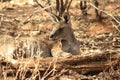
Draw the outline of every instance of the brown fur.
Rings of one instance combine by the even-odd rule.
[[[35,57],[33,56],[42,57],[51,57],[51,56],[55,57],[57,56],[68,57],[72,55],[78,54],[79,52],[79,46],[78,42],[75,37],[73,31],[71,27],[70,17],[69,14],[65,14],[63,17],[63,19],[61,18],[62,19],[51,26],[53,26],[50,36],[49,34],[49,39],[51,40],[47,40],[39,37],[40,36],[28,37],[20,37],[16,39],[11,38],[7,37],[6,36],[6,40],[10,40],[9,41],[5,41],[4,46],[2,46],[3,41],[2,38],[0,44],[1,46],[0,48],[2,49],[3,47],[4,51],[2,50],[1,50],[0,55],[2,54],[6,54],[7,55],[12,54],[13,56],[13,58],[18,59],[20,57],[26,57],[24,58],[31,57]],[[9,50],[13,50],[11,51],[9,53]]]
[[[70,17],[68,13],[66,13],[63,15],[63,19],[57,23],[53,26],[53,29],[50,35],[50,40],[54,40],[52,41],[57,40],[59,41],[55,44],[53,46],[51,50],[52,55],[55,56],[55,55],[60,56],[62,55],[63,56],[67,55],[68,56],[72,54],[75,55],[73,54],[78,54],[79,52],[79,46],[78,42],[75,37],[73,31],[71,27]],[[58,46],[60,48],[58,52],[58,48]],[[55,47],[56,45],[57,47]]]

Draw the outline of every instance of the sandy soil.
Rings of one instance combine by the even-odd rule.
[[[89,3],[87,4],[89,8],[88,11],[87,9],[88,15],[84,17],[79,7],[79,1],[73,1],[73,3],[72,3],[69,11],[70,11],[72,27],[74,31],[76,37],[80,42],[80,46],[81,54],[84,55],[86,55],[95,52],[113,51],[119,53],[120,53],[120,31],[119,33],[120,25],[117,23],[119,22],[120,23],[120,4],[119,6],[120,1],[118,0],[107,0],[106,2],[104,1],[99,1],[99,5],[100,4],[98,8],[108,13],[102,13],[102,17],[103,17],[101,21],[96,18],[95,14],[94,9]],[[8,35],[16,39],[18,37],[32,37],[30,36],[38,37],[46,39],[51,30],[51,26],[53,26],[53,22],[52,22],[50,14],[45,11],[42,9],[36,4],[33,5],[29,4],[21,5],[23,6],[16,4],[10,4],[10,2],[0,2],[0,36]],[[53,75],[55,76],[52,76],[52,75],[48,78],[44,80],[48,80],[94,80],[119,80],[120,78],[120,72],[119,68],[117,69],[113,69],[101,71],[85,74],[81,74],[77,72],[69,70],[65,72],[59,72]],[[14,74],[12,74],[13,77],[12,79],[11,75],[10,73],[10,77],[8,77],[9,75],[6,76],[5,74],[7,70],[3,69],[5,70],[1,72],[5,76],[1,75],[0,78],[1,76],[0,80],[3,80],[2,77],[5,80],[13,80],[13,78],[15,79]],[[117,18],[117,22],[109,15],[110,14],[115,17],[116,20]],[[1,41],[3,41],[3,37],[1,37]],[[50,6],[48,5],[44,6],[46,7]],[[29,75],[29,71],[27,76],[28,77]],[[56,78],[57,75],[61,75],[57,77]],[[45,4],[44,0],[43,3]],[[0,44],[3,43],[1,42],[0,42]],[[33,79],[34,78],[30,79],[33,80]]]

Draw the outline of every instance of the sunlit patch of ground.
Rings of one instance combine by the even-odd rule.
[[[87,18],[85,17],[81,14],[81,10],[79,8],[79,2],[74,0],[71,6],[70,10],[72,26],[73,29],[76,37],[80,42],[80,49],[82,54],[85,55],[98,52],[99,53],[101,53],[105,51],[109,51],[120,52],[120,34],[118,30],[113,26],[117,24],[118,23],[114,23],[114,21],[110,18],[111,17],[104,14],[102,15],[106,17],[107,16],[107,18],[103,19],[101,22],[96,20],[95,17],[94,8],[90,8],[90,10],[88,10],[88,14]],[[26,4],[27,2],[26,3],[27,0],[24,1],[26,2],[21,3],[18,1],[19,2],[19,6],[18,4],[12,4],[9,2],[3,2],[5,3],[0,2],[0,21],[1,19],[0,26],[0,35],[5,36],[3,35],[8,35],[13,37],[16,39],[20,37],[38,37],[46,39],[48,36],[52,26],[53,22],[50,15],[38,6],[34,5]],[[120,75],[119,69],[118,68],[117,72],[119,74],[115,75],[117,73],[112,74],[110,74],[107,72],[102,72],[96,75],[90,76],[83,75],[69,71],[68,70],[70,76],[70,74],[73,75],[69,77],[67,74],[62,76],[63,77],[58,76],[58,79],[62,80],[70,78],[72,80],[78,79],[79,80],[75,75],[80,75],[78,76],[84,79],[90,79],[99,78],[102,80],[102,77],[106,77],[103,79],[112,79],[111,76],[115,77],[114,76],[114,75],[118,77],[117,75]],[[114,11],[115,12],[118,14],[117,17],[120,13],[119,4],[110,0],[111,1],[110,3],[106,5],[105,10],[115,15]],[[6,52],[7,50],[7,49],[13,50],[9,48],[11,48],[14,45],[10,45],[14,41],[10,41],[10,39],[8,38],[3,39],[3,37],[1,37],[0,40],[0,48]],[[101,6],[100,4],[101,9],[103,8],[102,4]],[[10,77],[9,80],[12,80],[12,77]],[[3,41],[6,43],[2,45]],[[7,79],[6,75],[3,77]],[[5,45],[8,48],[4,48]],[[5,41],[3,40],[7,40],[9,41]],[[50,79],[54,79],[54,77]],[[117,28],[119,28],[118,25]],[[37,66],[36,69],[38,69]],[[37,74],[37,73],[38,72],[34,73]],[[115,11],[113,10],[116,9]]]

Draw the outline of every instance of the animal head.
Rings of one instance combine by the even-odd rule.
[[[71,29],[70,15],[68,13],[64,13],[61,19],[62,20],[55,20],[57,21],[53,26],[53,28],[51,33],[49,37],[50,40],[55,40],[62,39],[67,40],[72,38],[73,36],[74,38],[72,28]]]

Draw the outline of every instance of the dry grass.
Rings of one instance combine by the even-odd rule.
[[[64,68],[62,65],[61,68],[63,67],[63,68],[60,72],[57,68],[59,63],[57,63],[59,59],[56,57],[51,59],[47,58],[41,58],[38,56],[28,58],[24,59],[25,58],[20,58],[17,60],[12,59],[11,56],[12,52],[14,52],[14,49],[18,47],[19,42],[23,41],[32,42],[31,40],[33,39],[33,41],[36,40],[36,37],[42,39],[46,39],[51,29],[52,23],[53,23],[51,19],[49,12],[45,12],[45,9],[49,9],[50,7],[55,8],[55,5],[49,6],[46,1],[42,1],[44,7],[43,9],[39,7],[35,4],[34,6],[29,5],[21,6],[16,5],[14,6],[8,2],[4,2],[4,3],[0,2],[0,11],[1,9],[0,16],[0,45],[0,74],[0,80],[28,80],[26,79],[33,80],[69,80],[67,79],[74,80],[79,80],[83,79],[94,80],[98,79],[103,80],[119,80],[120,72],[119,67],[120,69],[120,63],[119,63],[115,66],[111,65],[110,68],[105,67],[102,71],[95,72],[95,70],[92,74],[92,70],[90,73],[85,74],[83,74],[87,72],[82,72],[80,73],[75,71],[68,68]],[[81,16],[83,16],[78,6],[79,6],[79,1],[73,1],[71,5],[70,10],[72,26],[75,32],[76,38],[80,41],[80,45],[81,55],[89,55],[93,53],[98,53],[107,52],[105,51],[116,53],[120,53],[120,47],[119,24],[120,20],[118,18],[114,18],[118,15],[113,14],[109,14],[108,11],[107,11],[101,16],[106,17],[108,18],[104,19],[103,20],[103,24],[101,24],[102,22],[96,21],[94,11],[93,11],[95,7],[90,7],[92,8],[88,9],[88,14],[91,14],[91,16],[88,15],[87,18],[83,17]],[[115,0],[114,1],[110,0],[111,2],[108,3],[103,11],[107,10],[110,10],[113,8],[115,9],[116,8],[116,13],[120,16],[120,11],[118,8],[119,4],[117,4]],[[41,65],[40,64],[42,60],[46,63]],[[9,11],[9,7],[13,9],[13,11]],[[110,6],[115,5],[117,6],[115,7],[110,7]],[[101,11],[101,8],[97,7],[99,8],[97,9]],[[29,67],[31,63],[32,63],[32,67]],[[15,68],[12,65],[18,66]],[[90,6],[91,2],[87,5]],[[53,1],[51,4],[55,4]],[[4,9],[6,11],[3,11],[3,7]],[[46,68],[46,65],[50,65],[48,66]],[[115,12],[115,11],[111,12],[111,13]],[[11,36],[13,37],[11,40]],[[5,62],[3,61],[7,61],[7,63]],[[20,53],[19,50],[18,53]],[[46,6],[44,5],[47,4]],[[52,60],[50,61],[47,60]],[[65,65],[67,64],[62,64]]]

